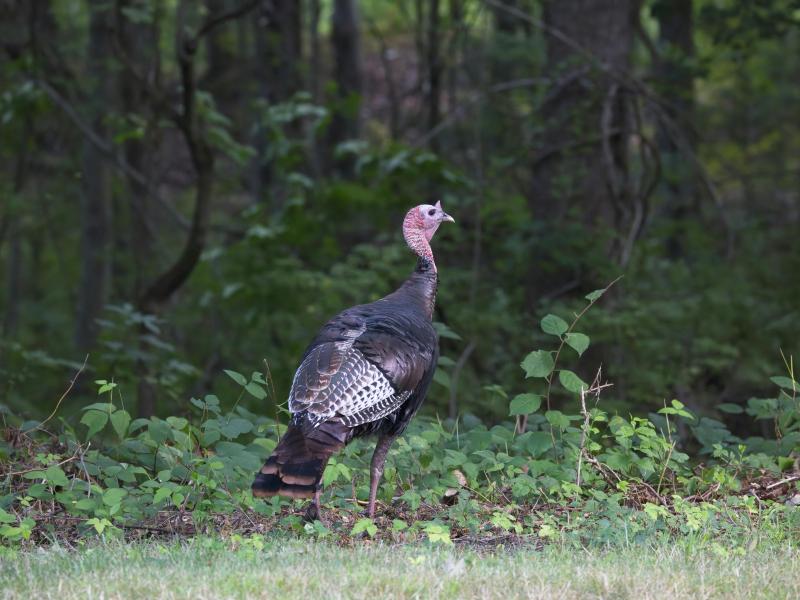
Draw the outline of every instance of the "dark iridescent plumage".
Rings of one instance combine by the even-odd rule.
[[[416,269],[397,291],[375,302],[347,309],[325,324],[306,350],[294,378],[289,398],[289,407],[292,417],[288,429],[251,486],[255,496],[315,497],[315,501],[308,513],[309,519],[318,517],[320,480],[329,457],[356,437],[371,434],[379,435],[372,461],[369,515],[374,513],[375,494],[387,451],[393,440],[403,432],[426,396],[438,359],[437,337],[431,322],[437,284],[437,273],[432,257],[420,255]],[[439,220],[453,220],[437,207]],[[404,229],[408,242],[410,234]]]

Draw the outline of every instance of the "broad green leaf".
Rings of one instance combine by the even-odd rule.
[[[539,350],[529,353],[521,363],[521,367],[526,373],[526,378],[537,377],[547,377],[552,371],[554,367],[554,362],[550,353],[543,350]]]
[[[556,410],[550,410],[545,413],[545,417],[550,424],[564,431],[569,425],[569,418],[560,411]]]
[[[92,498],[85,498],[77,502],[74,506],[79,510],[83,510],[87,511],[95,509],[97,507],[97,503],[94,497]]]
[[[553,448],[553,441],[549,432],[543,431],[533,431],[535,432],[530,432],[525,444],[527,449],[531,456],[536,457],[541,455]]]
[[[325,489],[338,478],[338,471],[335,465],[328,464],[325,469],[323,475],[322,482]]]
[[[565,342],[577,352],[581,356],[590,345],[590,339],[586,334],[570,332],[566,334]]]
[[[109,413],[96,410],[88,410],[81,419],[81,423],[87,426],[88,430],[86,438],[87,440],[104,428],[109,419]]]
[[[172,430],[166,422],[156,419],[152,419],[147,425],[149,437],[156,443],[161,444],[167,440],[172,440],[174,439]]]
[[[788,377],[782,376],[776,376],[769,378],[772,382],[782,388],[792,391],[800,392],[800,384],[792,379]]]
[[[240,435],[251,432],[253,425],[249,420],[241,418],[233,418],[228,422],[223,424],[220,429],[223,435],[230,439],[234,439]]]
[[[456,365],[456,362],[454,361],[450,358],[446,356],[440,356],[438,359],[438,366],[445,367],[452,367]]]
[[[459,335],[443,323],[439,322],[433,322],[433,325],[437,333],[440,338],[445,338],[457,340],[462,340],[461,336]]]
[[[247,384],[247,379],[241,374],[235,371],[225,369],[224,372],[239,385],[244,386]]]
[[[69,481],[64,472],[60,467],[55,465],[47,468],[45,472],[45,477],[51,485],[64,487],[69,485]]]
[[[251,381],[245,385],[245,390],[251,395],[256,398],[260,400],[266,399],[267,394],[263,387],[259,384]]]
[[[166,418],[166,422],[174,429],[179,430],[183,430],[188,424],[188,420],[182,417],[170,416]]]
[[[6,512],[4,509],[0,508],[0,523],[13,523],[17,522],[17,518],[14,516]]]
[[[160,487],[154,495],[153,502],[155,505],[170,497],[172,493],[172,489],[169,487]]]
[[[583,389],[588,389],[588,385],[584,382],[573,372],[569,370],[564,369],[559,372],[559,381],[564,387],[566,389],[572,392],[580,394]]]
[[[744,412],[744,408],[738,404],[728,403],[721,403],[716,406],[720,411],[731,414],[740,414]]]
[[[392,526],[392,531],[399,532],[404,530],[408,528],[408,524],[404,520],[398,519],[393,519]],[[13,521],[13,516],[12,519]]]
[[[103,494],[103,503],[108,506],[113,506],[120,503],[123,497],[127,495],[127,490],[120,488],[111,488],[106,490]]]
[[[357,521],[351,531],[350,535],[353,536],[363,532],[366,532],[370,537],[374,536],[377,532],[377,527],[371,519],[367,518],[362,518]]]
[[[441,369],[437,369],[434,374],[433,380],[448,389],[450,388],[451,384],[450,376],[445,370]]]
[[[541,328],[543,332],[551,335],[560,336],[568,330],[569,326],[562,318],[552,314],[547,314],[541,321]]]
[[[113,427],[120,439],[124,439],[131,421],[131,418],[127,411],[121,409],[111,414],[110,419]]]
[[[542,399],[540,395],[529,393],[515,395],[510,404],[510,415],[521,415],[533,413],[540,408]]]

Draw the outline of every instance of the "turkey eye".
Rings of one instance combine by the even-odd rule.
[[[428,211],[428,215],[430,216],[433,216],[435,213],[435,209],[431,209]]]

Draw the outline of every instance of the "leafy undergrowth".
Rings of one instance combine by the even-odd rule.
[[[423,542],[446,545],[545,545],[555,543],[589,547],[696,536],[706,540],[725,539],[734,544],[767,527],[776,542],[800,538],[800,402],[791,359],[786,362],[788,376],[774,377],[775,398],[750,399],[746,408],[722,406],[770,422],[776,438],[736,438],[720,422],[695,416],[675,399],[648,416],[610,414],[601,408],[600,395],[611,388],[598,374],[590,385],[561,363],[581,356],[589,346],[589,337],[575,330],[579,319],[604,293],[604,289],[587,295],[588,304],[568,323],[556,315],[545,315],[540,328],[555,341],[553,348],[534,350],[521,363],[531,390],[510,398],[504,389],[488,386],[508,407],[512,421],[489,427],[468,414],[454,423],[418,418],[390,450],[379,495],[379,511],[375,521],[360,516],[367,497],[372,440],[358,440],[331,460],[323,476],[326,522],[303,523],[300,504],[276,497],[266,502],[252,497],[249,487],[253,476],[276,445],[282,426],[273,419],[253,414],[239,404],[243,394],[267,400],[272,386],[263,373],[226,372],[242,391],[226,411],[216,395],[190,399],[193,413],[165,418],[131,419],[115,381],[96,380],[101,401],[85,406],[79,418],[61,418],[59,425],[26,421],[5,414],[4,442],[0,442],[0,542],[13,545],[57,544],[76,545],[91,537],[133,539],[217,532],[233,536],[288,534],[346,545],[364,539],[392,543]],[[560,407],[575,406],[575,412],[554,409],[556,398]],[[686,451],[689,445],[698,453],[693,460]]]
[[[582,430],[552,432],[542,419],[540,428],[519,435],[512,427],[474,425],[448,430],[437,422],[418,420],[390,452],[375,520],[361,517],[367,494],[370,440],[357,441],[332,461],[325,473],[324,522],[303,523],[301,501],[254,499],[248,490],[251,478],[275,444],[274,422],[239,409],[223,417],[209,398],[197,411],[206,418],[195,425],[185,418],[152,419],[131,423],[116,440],[79,442],[68,428],[56,438],[8,428],[6,451],[14,461],[4,463],[5,474],[0,501],[0,535],[7,543],[75,545],[89,537],[136,539],[218,533],[237,536],[285,534],[323,539],[345,546],[364,539],[392,543],[423,542],[477,546],[567,544],[582,547],[693,535],[708,539],[746,539],[753,530],[770,526],[774,537],[800,538],[800,509],[796,505],[800,471],[750,467],[744,458],[692,470],[674,459],[679,452],[665,445],[663,463],[642,463],[643,443],[659,439],[655,427],[637,419],[604,434],[612,439],[592,452],[576,447]],[[580,462],[581,486],[575,483]],[[577,439],[574,449],[564,440]],[[550,435],[558,435],[555,448]]]

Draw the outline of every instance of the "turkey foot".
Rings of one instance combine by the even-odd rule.
[[[313,498],[308,505],[302,519],[306,522],[311,523],[318,519],[323,525],[327,527],[327,521],[321,516],[320,495],[321,491],[319,488],[315,493]]]

